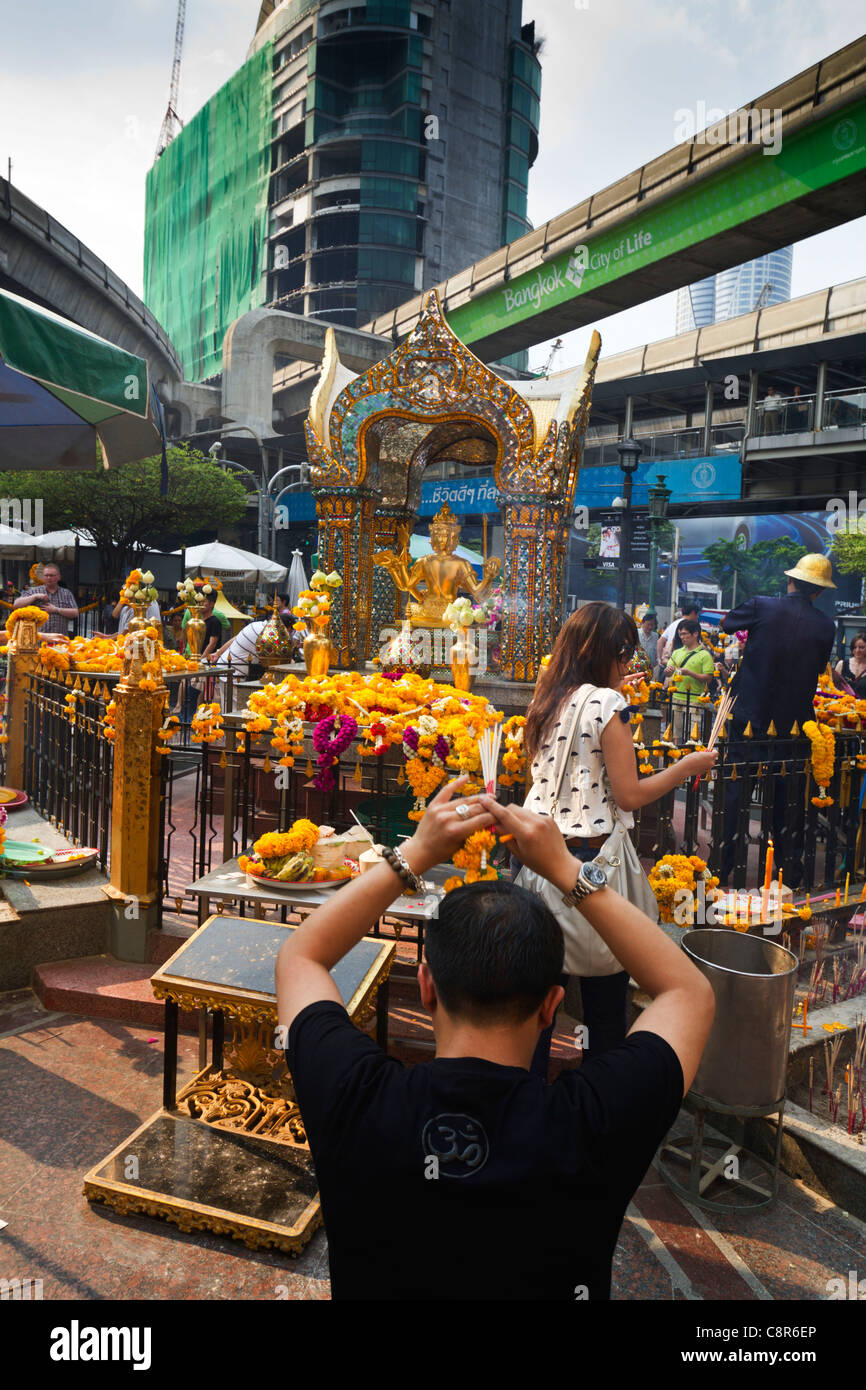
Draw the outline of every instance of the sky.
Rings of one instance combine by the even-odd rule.
[[[523,0],[523,18],[536,22],[536,36],[543,36],[540,153],[530,176],[529,217],[537,226],[677,144],[681,110],[736,109],[859,37],[866,29],[864,0],[646,0]],[[142,289],[144,186],[167,103],[176,21],[176,0],[86,0],[76,5],[50,0],[28,5],[0,0],[3,52],[0,82],[0,173],[12,159],[12,182],[101,256],[138,295]],[[179,113],[188,120],[243,62],[254,31],[260,0],[188,0]],[[795,296],[866,275],[866,217],[796,245],[792,292]],[[607,354],[673,335],[675,316],[674,293],[597,323]],[[561,370],[584,358],[591,328],[567,334],[552,370]],[[541,344],[531,353],[532,366],[541,366],[548,354]]]

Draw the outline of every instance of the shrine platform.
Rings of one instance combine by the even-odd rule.
[[[29,986],[34,968],[47,961],[70,960],[107,951],[110,943],[111,905],[103,890],[107,877],[94,867],[78,875],[49,882],[3,877],[0,898],[0,991]],[[8,838],[28,841],[38,838],[40,844],[49,848],[73,848],[72,843],[28,805],[7,815],[6,830]]]

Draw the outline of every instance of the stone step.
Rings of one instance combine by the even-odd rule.
[[[151,968],[151,974],[157,967],[166,963],[184,944],[194,933],[197,928],[192,925],[188,927],[177,923],[173,923],[162,928],[149,931],[147,945],[147,960]]]
[[[162,1030],[164,1023],[165,1002],[155,999],[150,982],[155,967],[149,963],[139,964],[119,961],[111,955],[103,954],[79,959],[40,964],[34,972],[33,988],[43,1005],[49,1010],[122,1021]],[[192,1032],[198,1032],[198,1014],[180,1012],[180,1029]]]

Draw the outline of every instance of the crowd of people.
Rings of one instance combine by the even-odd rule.
[[[255,679],[262,674],[255,642],[271,617],[250,620],[237,633],[233,633],[231,619],[216,606],[217,594],[213,593],[205,597],[200,613],[205,623],[205,632],[198,659],[205,665],[230,665],[237,680]],[[40,629],[40,640],[62,641],[74,635],[81,615],[77,599],[69,589],[63,586],[60,566],[52,562],[42,565],[42,581],[24,590],[11,604],[15,609],[30,605],[43,608],[49,619]],[[163,608],[154,600],[147,606],[146,620],[159,628],[164,646],[189,658],[191,654],[186,629],[191,615],[189,608],[167,605]],[[187,678],[176,685],[172,710],[187,723],[201,699],[223,698],[218,678],[205,676]],[[97,623],[92,636],[116,639],[123,636],[133,616],[133,606],[124,601],[119,589],[101,604]],[[289,594],[280,594],[278,611],[295,646],[295,658],[300,656],[301,639],[294,630]]]

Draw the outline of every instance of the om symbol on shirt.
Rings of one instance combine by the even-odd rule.
[[[461,1114],[442,1114],[428,1120],[422,1133],[422,1145],[426,1155],[433,1156],[438,1160],[439,1170],[443,1176],[466,1177],[478,1172],[485,1164],[489,1155],[489,1144],[483,1126],[474,1118]]]

